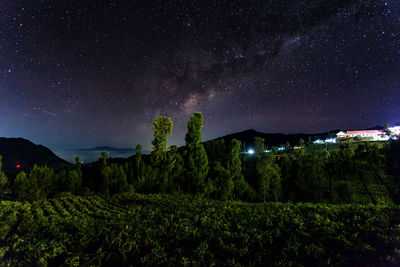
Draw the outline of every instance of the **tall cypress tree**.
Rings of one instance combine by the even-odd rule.
[[[152,142],[153,148],[152,153],[157,159],[164,158],[166,154],[167,150],[167,137],[172,134],[172,130],[173,126],[172,120],[168,117],[164,116],[159,116],[154,119],[153,124],[154,138]]]
[[[204,147],[201,143],[202,138],[201,131],[203,124],[203,117],[201,112],[197,112],[193,114],[188,123],[188,131],[185,138],[187,149],[185,157],[186,172],[186,176],[188,179],[188,187],[190,191],[201,194],[205,193],[206,189],[206,179],[209,169],[208,162],[208,158]]]
[[[167,149],[167,137],[172,134],[172,130],[173,126],[172,120],[168,117],[164,116],[160,116],[155,118],[153,122],[154,138],[152,142],[153,148],[151,155],[151,163],[153,172],[151,182],[152,183],[151,187],[156,187],[162,192],[166,192],[168,185],[168,164],[166,155]]]

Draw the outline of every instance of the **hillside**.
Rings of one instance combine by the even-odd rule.
[[[224,139],[225,143],[229,143],[232,139],[236,139],[242,142],[245,146],[249,146],[253,144],[254,137],[260,137],[265,139],[266,146],[277,146],[288,143],[292,145],[298,144],[300,139],[302,139],[307,142],[309,139],[314,140],[318,138],[325,138],[333,136],[340,130],[334,130],[326,133],[308,134],[298,133],[300,134],[293,134],[271,133],[264,133],[251,129],[244,131],[227,135],[215,139],[213,140]]]
[[[46,165],[54,169],[71,166],[71,164],[55,155],[51,150],[46,147],[41,145],[37,145],[28,140],[21,138],[0,138],[0,153],[3,157],[3,171],[10,174],[15,174],[19,170],[15,167],[19,164],[22,170],[29,170],[36,164],[40,166],[42,165]]]
[[[398,252],[400,232],[398,221],[400,213],[398,206],[308,204],[304,203],[279,203],[253,204],[238,202],[226,202],[195,198],[187,195],[143,195],[132,193],[124,193],[107,200],[94,195],[85,197],[68,195],[60,198],[30,202],[4,201],[0,202],[0,260],[0,266],[36,265],[105,266],[258,266],[398,266],[400,259]]]

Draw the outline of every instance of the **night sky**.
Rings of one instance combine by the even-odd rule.
[[[96,1],[2,0],[0,6],[0,136],[13,137],[21,136],[54,149],[103,145],[131,148],[140,142],[148,151],[152,137],[152,119],[159,114],[170,116],[174,123],[173,135],[169,138],[170,143],[183,144],[188,119],[195,110],[204,114],[203,139],[209,139],[251,128],[264,132],[305,133],[322,132],[339,128],[346,130],[400,122],[400,1],[348,1],[324,0],[284,1],[280,0],[258,1]]]

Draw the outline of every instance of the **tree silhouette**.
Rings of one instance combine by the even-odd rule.
[[[172,130],[173,126],[172,120],[168,117],[164,116],[158,116],[158,117],[154,119],[153,124],[154,138],[152,142],[153,147],[152,154],[153,155],[158,159],[162,158],[164,160],[165,156],[167,149],[167,137],[172,134]]]
[[[19,200],[29,199],[29,187],[28,178],[25,172],[23,171],[21,172],[19,172],[16,177],[14,182],[13,193]]]
[[[164,116],[158,116],[153,122],[154,138],[152,142],[153,148],[151,155],[151,166],[152,166],[149,179],[148,180],[149,186],[154,188],[162,192],[166,192],[168,185],[168,161],[166,156],[167,148],[167,137],[172,134],[172,130],[173,126],[172,120],[168,117]]]
[[[111,170],[107,163],[108,153],[106,152],[101,152],[101,157],[102,155],[100,170],[101,176],[100,187],[100,191],[102,194],[109,195],[110,191],[109,193],[110,182]]]
[[[79,192],[82,186],[82,164],[80,161],[79,157],[76,157],[75,160],[75,169],[70,171],[68,174],[67,183],[67,189],[71,192],[75,194]]]
[[[168,154],[168,189],[170,192],[175,191],[179,191],[183,188],[184,178],[184,161],[181,155],[178,150],[178,148],[176,145],[172,145]]]
[[[242,171],[242,165],[240,157],[241,146],[241,142],[235,139],[231,139],[230,147],[228,155],[227,168],[229,175],[233,181],[234,185],[234,194],[237,199],[243,198],[244,195],[250,191],[250,187],[244,178]]]
[[[203,117],[201,112],[197,112],[193,114],[188,123],[188,131],[185,138],[187,148],[185,160],[186,170],[186,177],[190,180],[189,185],[189,190],[195,193],[204,194],[206,190],[207,185],[205,180],[207,176],[209,168],[208,165],[208,158],[204,147],[201,143],[202,136],[201,131],[203,124]]]

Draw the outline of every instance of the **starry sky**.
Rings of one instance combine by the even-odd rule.
[[[140,143],[147,150],[151,148],[153,118],[159,115],[170,116],[174,123],[173,135],[169,138],[170,144],[183,145],[187,122],[193,112],[200,111],[204,114],[203,139],[209,139],[251,128],[264,132],[313,133],[338,129],[355,129],[400,122],[400,1],[344,0],[323,0],[205,1],[199,0],[161,1],[17,0],[0,0],[0,136],[26,138],[54,149],[99,146],[132,147]]]

